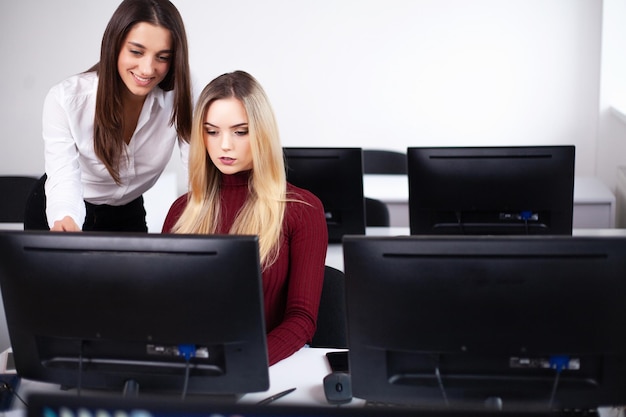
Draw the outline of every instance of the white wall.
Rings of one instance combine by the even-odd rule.
[[[601,91],[599,109],[599,123],[597,169],[597,175],[614,190],[617,180],[617,166],[626,166],[626,46],[626,26],[623,21],[626,14],[626,0],[604,0],[603,24],[602,29]],[[622,207],[618,200],[618,210],[624,211],[626,216],[626,207]],[[625,227],[625,224],[618,224],[619,227]]]
[[[199,88],[222,72],[243,68],[260,79],[274,103],[285,146],[354,146],[403,150],[408,146],[433,145],[457,145],[576,144],[578,175],[594,174],[599,163],[596,159],[602,3],[597,0],[319,0],[234,0],[227,2],[174,0],[185,20],[190,42],[192,66]],[[43,171],[41,132],[41,103],[49,87],[67,76],[85,69],[97,61],[102,33],[119,0],[88,2],[80,0],[59,0],[52,2],[24,0],[0,3],[0,45],[3,58],[0,123],[4,137],[0,144],[0,174],[16,173],[39,174]]]

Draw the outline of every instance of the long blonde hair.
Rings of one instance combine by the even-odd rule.
[[[239,211],[229,233],[236,234],[258,235],[261,263],[266,267],[274,263],[278,256],[286,201],[286,178],[283,153],[276,121],[271,105],[263,89],[254,77],[244,71],[236,71],[219,76],[208,84],[201,93],[194,111],[191,134],[189,164],[189,190],[187,206],[173,228],[174,233],[214,234],[219,230],[221,173],[210,159],[204,141],[204,120],[209,107],[214,101],[234,97],[242,103],[247,113],[249,134],[253,165],[252,173],[248,184],[249,194],[243,206]]]

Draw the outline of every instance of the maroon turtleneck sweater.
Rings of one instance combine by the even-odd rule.
[[[269,360],[270,366],[293,354],[311,340],[316,328],[316,321],[323,282],[328,235],[323,206],[319,199],[308,191],[288,184],[287,189],[289,198],[305,202],[287,202],[283,226],[283,236],[279,257],[275,263],[263,271],[262,275]],[[222,208],[220,233],[227,234],[237,213],[242,206],[248,194],[248,180],[250,171],[231,175],[222,175],[221,200]],[[171,207],[164,223],[162,233],[169,233],[187,204],[187,194],[177,199]]]

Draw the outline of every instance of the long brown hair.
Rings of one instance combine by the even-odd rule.
[[[94,149],[97,156],[104,164],[116,183],[120,184],[119,169],[120,159],[124,151],[124,140],[122,136],[123,116],[122,94],[123,84],[118,72],[117,63],[124,39],[130,30],[138,23],[145,22],[168,29],[171,33],[173,45],[172,63],[166,76],[158,86],[165,91],[174,90],[174,104],[170,120],[171,125],[176,124],[176,129],[179,139],[189,143],[192,117],[191,85],[188,58],[188,46],[184,24],[176,7],[168,0],[124,0],[115,11],[108,24],[102,39],[100,61],[87,71],[96,71],[99,78],[96,101],[94,128]]]

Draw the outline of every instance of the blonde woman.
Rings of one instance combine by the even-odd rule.
[[[327,241],[327,229],[322,203],[311,193],[287,183],[282,150],[275,118],[269,101],[263,89],[253,77],[241,70],[220,76],[208,84],[200,95],[193,118],[189,159],[190,191],[174,202],[165,221],[163,232],[186,233],[258,235],[263,275],[265,315],[270,365],[291,355],[311,340],[316,328],[316,320],[323,280]]]

